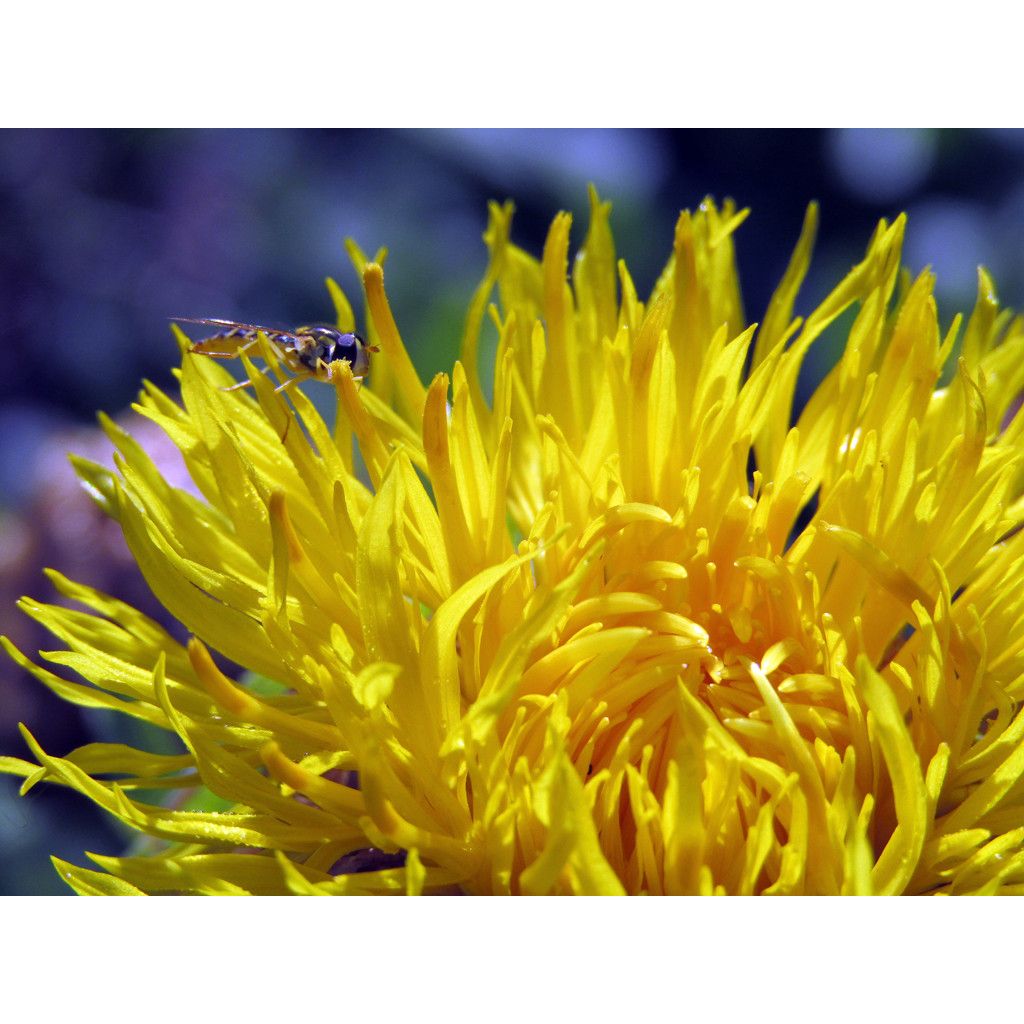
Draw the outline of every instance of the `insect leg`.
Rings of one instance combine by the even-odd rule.
[[[189,349],[190,354],[199,354],[216,359],[233,359],[237,358],[237,353],[212,352],[202,350],[195,346]]]
[[[253,383],[250,379],[249,381],[242,381],[237,384],[231,384],[226,387],[222,387],[220,391],[238,391],[240,387],[253,387]],[[270,368],[268,367],[265,369],[260,371],[260,377],[265,377],[270,372]]]
[[[237,353],[240,355],[247,352],[258,344],[258,337],[255,336],[238,348]]]
[[[281,393],[289,387],[302,380],[307,379],[309,375],[291,377],[283,383],[275,388],[275,393]]]

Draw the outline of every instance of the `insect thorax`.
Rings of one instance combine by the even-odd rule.
[[[321,362],[328,364],[340,360],[348,361],[353,367],[357,367],[362,341],[356,333],[343,332],[333,327],[315,325],[295,329],[300,343],[296,347],[298,360],[309,370],[316,372]]]

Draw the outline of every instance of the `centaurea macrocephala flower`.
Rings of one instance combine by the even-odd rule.
[[[380,266],[351,249],[366,290],[370,337],[380,348],[367,386],[337,375],[337,422],[329,429],[299,388],[282,395],[247,362],[256,395],[220,390],[233,381],[212,359],[183,356],[181,405],[148,384],[137,407],[176,441],[203,500],[168,485],[133,438],[104,420],[119,450],[116,476],[78,459],[77,470],[122,530],[154,594],[195,636],[187,648],[123,603],[55,575],[59,589],[90,612],[23,602],[69,649],[42,657],[85,678],[75,683],[7,650],[43,682],[72,702],[116,709],[177,734],[184,752],[159,756],[121,746],[91,745],[55,758],[25,733],[38,765],[4,757],[4,771],[74,787],[133,828],[170,843],[158,856],[93,857],[101,871],[58,864],[78,892],[315,893],[1014,893],[1024,887],[1024,549],[1021,454],[1024,324],[999,308],[984,272],[973,314],[940,332],[929,271],[913,279],[899,268],[904,219],[878,225],[864,258],[805,320],[793,319],[794,300],[809,265],[817,216],[812,206],[788,269],[759,326],[744,320],[732,239],[746,212],[708,202],[678,218],[671,257],[645,303],[614,253],[607,206],[592,193],[590,229],[569,274],[569,216],[554,219],[540,262],[510,242],[511,205],[490,208],[488,270],[469,307],[461,356],[451,375],[420,382],[389,309]],[[812,343],[849,306],[857,310],[842,356],[801,411],[793,408],[798,373]],[[183,810],[133,799],[132,791],[204,787],[232,804],[226,812]],[[500,333],[493,382],[479,379],[478,342],[488,314]],[[282,685],[272,696],[226,677],[212,651]],[[347,299],[332,286],[341,330],[355,326]]]

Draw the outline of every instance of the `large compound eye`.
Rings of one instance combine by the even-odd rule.
[[[328,362],[344,360],[354,365],[358,355],[361,339],[356,333],[344,333],[336,340]]]

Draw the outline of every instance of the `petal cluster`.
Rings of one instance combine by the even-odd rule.
[[[510,242],[511,205],[490,208],[488,270],[469,307],[459,363],[423,385],[388,306],[380,263],[351,250],[365,289],[369,335],[380,349],[367,386],[338,374],[336,415],[330,427],[299,388],[276,394],[274,379],[245,361],[256,394],[223,390],[233,379],[211,358],[183,354],[180,403],[148,384],[136,406],[174,440],[202,497],[171,487],[129,434],[103,421],[119,450],[115,475],[79,459],[77,471],[120,526],[150,588],[194,637],[186,647],[126,605],[54,574],[59,589],[89,611],[22,602],[66,647],[36,664],[6,643],[10,655],[72,703],[115,709],[176,735],[182,752],[170,756],[96,743],[55,758],[25,733],[37,763],[0,758],[0,770],[74,787],[131,827],[167,842],[156,856],[93,857],[98,870],[59,864],[78,892],[311,893],[1012,893],[1024,886],[1024,549],[1021,454],[1024,322],[1001,310],[984,271],[974,312],[940,330],[930,271],[913,278],[899,265],[904,220],[879,224],[863,258],[806,319],[793,314],[813,245],[817,212],[812,206],[788,269],[759,325],[746,323],[734,260],[733,235],[747,213],[709,201],[678,219],[668,263],[645,302],[614,253],[607,206],[592,192],[590,227],[570,269],[570,216],[556,217],[539,261]],[[842,355],[802,408],[794,400],[808,352],[829,328],[846,331]],[[498,336],[493,375],[482,376],[481,336]],[[342,330],[355,324],[347,299],[331,282]],[[189,798],[209,790],[225,809],[195,809]],[[138,791],[167,790],[169,800],[140,800]]]

